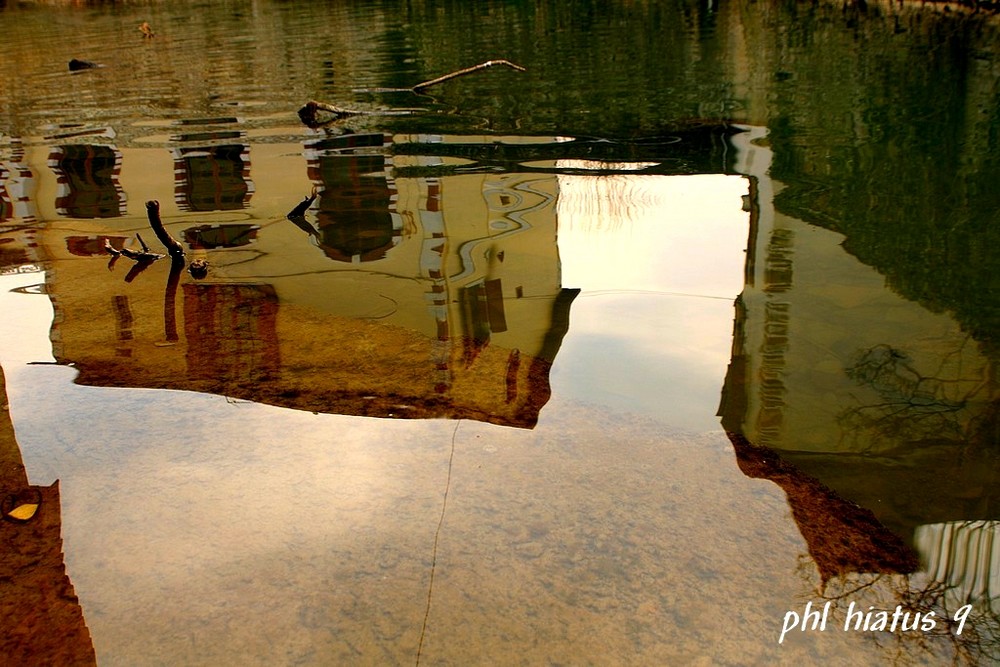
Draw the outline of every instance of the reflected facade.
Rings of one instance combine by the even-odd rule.
[[[521,174],[481,175],[448,178],[390,178],[383,136],[306,143],[306,170],[320,196],[302,224],[316,231],[306,235],[293,220],[270,221],[265,225],[225,222],[192,226],[181,213],[165,223],[172,236],[183,240],[191,256],[205,258],[211,267],[208,279],[196,281],[185,274],[178,290],[165,289],[165,262],[121,279],[103,251],[105,239],[115,247],[134,242],[122,232],[135,224],[90,227],[90,235],[64,234],[57,225],[45,233],[44,250],[61,267],[49,288],[58,314],[54,337],[57,360],[77,366],[80,384],[189,389],[310,411],[390,417],[466,417],[530,429],[550,394],[548,374],[566,328],[574,291],[560,287],[553,177]],[[215,170],[187,170],[193,191],[220,192]],[[103,277],[85,290],[66,287],[95,274]],[[132,193],[142,200],[159,198],[158,192]],[[89,261],[65,264],[71,255]]]

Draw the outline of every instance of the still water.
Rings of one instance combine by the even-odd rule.
[[[1000,23],[990,15],[891,5],[653,2],[258,2],[0,3],[0,362],[7,401],[0,415],[2,653],[19,664],[350,665],[992,664],[1000,658],[1000,434],[998,221],[1000,156]],[[358,113],[306,126],[296,112],[313,99]],[[421,82],[491,59],[507,59],[525,70],[498,65],[416,91]],[[163,229],[185,253],[173,260],[152,228],[146,202],[157,202]],[[164,257],[135,261],[119,252],[145,248]],[[70,72],[71,59],[98,65]]]

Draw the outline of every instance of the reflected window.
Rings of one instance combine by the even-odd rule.
[[[12,267],[16,267],[32,263],[32,261],[25,248],[16,243],[14,238],[0,238],[0,271]]]
[[[175,200],[181,210],[190,211],[206,211],[245,209],[253,193],[253,185],[250,179],[249,147],[241,144],[204,147],[187,147],[174,149],[175,191]]]
[[[259,226],[246,224],[220,224],[218,225],[202,225],[184,230],[184,239],[190,248],[195,249],[233,248],[247,245],[256,240]]]
[[[401,241],[402,224],[395,210],[396,189],[388,177],[387,157],[379,153],[355,153],[359,149],[384,146],[385,138],[383,134],[363,134],[329,138],[306,145],[310,178],[320,189],[317,220],[320,245],[329,258],[346,262],[363,262],[381,259]]]
[[[74,144],[53,147],[49,157],[49,164],[56,176],[57,184],[56,209],[60,215],[77,218],[107,218],[123,216],[126,198],[119,181],[122,159],[121,153],[114,146]]]
[[[464,343],[468,346],[465,352],[466,361],[470,362],[489,341],[492,333],[500,333],[507,330],[506,317],[502,292],[502,283],[500,279],[491,279],[467,286],[461,290],[462,320]]]
[[[3,162],[0,162],[0,224],[17,217],[26,222],[34,220],[34,176],[31,170],[24,161],[25,157],[23,146],[19,138],[12,138]]]
[[[9,177],[9,171],[0,164],[0,223],[7,221],[14,217],[13,212],[13,201],[7,189],[7,184]]]
[[[105,244],[105,239],[110,242],[114,248],[121,248],[128,243],[128,238],[124,236],[70,236],[66,238],[66,244],[67,250],[71,255],[83,257],[106,255]]]

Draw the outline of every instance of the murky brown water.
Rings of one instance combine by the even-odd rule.
[[[0,94],[0,355],[10,420],[0,421],[5,553],[0,558],[3,653],[21,664],[712,664],[987,664],[998,658],[998,468],[995,283],[990,242],[996,210],[986,175],[995,164],[996,24],[984,17],[909,10],[568,2],[440,8],[430,3],[313,4],[254,2],[0,6]],[[157,201],[165,229],[185,250],[183,262],[113,257],[104,246],[167,253],[147,221],[146,201]],[[295,112],[310,98],[371,112],[316,129],[303,126]],[[417,94],[400,89],[494,56],[512,59],[528,71],[495,67]],[[808,606],[826,612],[825,630],[782,629]],[[961,110],[937,94],[963,76]],[[962,189],[926,165],[935,161],[964,175]],[[72,57],[104,65],[71,74]],[[195,260],[209,264],[205,278],[187,271]],[[858,56],[858,39],[883,60]],[[905,84],[880,72],[913,71]]]

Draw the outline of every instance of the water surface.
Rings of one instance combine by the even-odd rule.
[[[28,662],[135,664],[985,664],[997,658],[998,512],[996,211],[998,28],[991,16],[883,6],[651,3],[420,3],[146,3],[62,7],[31,3],[1,8],[0,131],[0,354],[10,419],[1,424],[4,497],[40,489],[40,511],[30,523],[5,522],[4,652]],[[133,262],[104,248],[165,251],[147,222],[146,201],[157,201],[166,231],[184,247],[184,261]],[[920,629],[844,627],[854,609],[936,619]],[[305,127],[295,112],[313,98],[364,113],[320,127]],[[415,93],[406,88],[490,58],[509,58],[527,71],[495,67]],[[781,633],[786,614],[829,604],[827,629]],[[102,66],[70,73],[73,57]],[[204,279],[186,270],[196,260],[209,264]],[[968,604],[966,623],[948,622]]]

